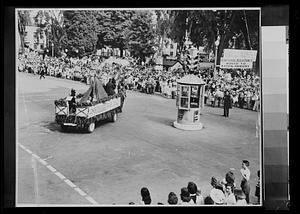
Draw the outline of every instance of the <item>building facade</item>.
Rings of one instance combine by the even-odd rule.
[[[47,40],[45,32],[42,30],[38,30],[41,28],[34,26],[26,26],[25,29],[25,35],[24,42],[24,46],[36,51],[42,51],[45,47],[46,49],[47,41]]]

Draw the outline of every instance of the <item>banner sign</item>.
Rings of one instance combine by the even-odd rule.
[[[250,59],[231,58],[226,58],[222,57],[220,61],[220,68],[235,69],[252,69],[253,65],[253,61]]]
[[[231,49],[224,49],[223,53],[223,57],[225,58],[229,58],[244,59],[251,59],[252,61],[256,61],[257,51],[258,50],[247,50]]]
[[[199,61],[198,66],[200,69],[203,68],[213,68],[214,67],[214,63],[212,62],[200,62]]]
[[[88,116],[89,118],[103,113],[107,112],[120,106],[121,106],[121,98],[119,97],[108,101],[104,103],[100,103],[94,106],[89,107],[89,114]]]

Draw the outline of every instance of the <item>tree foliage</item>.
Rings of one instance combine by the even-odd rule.
[[[132,22],[132,17],[134,13],[134,11],[126,10],[116,10],[112,11],[98,11],[96,15],[98,23],[99,28],[98,31],[98,37],[97,48],[102,48],[105,46],[109,46],[113,48],[119,48],[121,51],[121,55],[123,55],[123,50],[128,47],[128,43],[127,39],[129,34],[129,27],[131,26]]]
[[[255,10],[215,10],[217,11],[209,10],[191,10],[187,11],[181,10],[172,10],[174,11],[169,11],[172,22],[170,37],[180,44],[178,45],[182,48],[184,41],[185,33],[187,32],[192,42],[197,46],[204,46],[206,51],[215,50],[215,42],[219,34],[220,38],[220,43],[218,49],[218,61],[224,48],[228,48],[233,42],[233,38],[235,35],[235,48],[240,49],[254,49],[258,50],[259,40],[258,34],[259,30],[259,11]]]
[[[20,37],[21,47],[21,51],[24,52],[25,38],[25,28],[26,26],[31,24],[30,15],[30,11],[28,10],[18,10],[18,28],[18,32]]]
[[[71,56],[76,55],[76,50],[78,50],[78,54],[82,56],[82,55],[94,53],[96,50],[96,46],[98,39],[97,33],[98,31],[98,23],[95,15],[95,11],[81,10],[72,11],[68,10],[63,12],[64,18],[64,28],[66,35],[62,41],[62,48],[68,50],[67,54]]]
[[[154,27],[152,24],[152,20],[151,13],[147,11],[136,11],[132,18],[132,23],[129,29],[128,43],[129,49],[134,57],[138,58],[142,61],[145,61],[145,58],[150,56],[155,53],[154,48],[157,44],[155,42],[155,32]]]

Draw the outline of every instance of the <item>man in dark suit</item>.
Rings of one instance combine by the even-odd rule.
[[[45,80],[45,75],[44,77],[45,73],[45,67],[42,63],[40,66],[40,79],[43,77]]]
[[[229,110],[231,107],[232,103],[232,99],[229,93],[229,91],[226,91],[223,100],[224,98],[224,115],[222,116],[229,117]]]
[[[109,96],[116,94],[115,93],[114,88],[115,90],[116,86],[113,82],[113,79],[111,78],[108,83],[107,83],[105,88],[106,92],[108,95]]]

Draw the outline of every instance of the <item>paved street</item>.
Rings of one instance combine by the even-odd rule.
[[[254,196],[256,180],[256,172],[259,168],[260,147],[259,140],[255,137],[257,112],[235,108],[230,110],[229,118],[222,117],[223,109],[219,108],[205,107],[200,118],[205,128],[199,131],[184,131],[173,128],[172,123],[176,120],[177,114],[175,100],[164,98],[158,95],[150,95],[132,91],[128,91],[123,110],[116,123],[102,122],[96,126],[95,131],[90,134],[80,131],[72,131],[62,132],[60,128],[54,121],[54,100],[67,96],[73,87],[79,93],[83,93],[89,86],[78,82],[50,77],[40,80],[38,76],[18,72],[17,123],[17,140],[23,147],[18,147],[18,191],[17,204],[93,204],[86,198],[88,196],[100,204],[127,204],[131,201],[139,204],[140,198],[140,189],[144,186],[148,187],[154,204],[158,202],[166,203],[169,192],[173,191],[179,196],[181,187],[187,186],[188,181],[194,181],[205,197],[211,190],[210,181],[212,175],[221,180],[231,168],[235,169],[236,182],[239,187],[241,177],[239,172],[242,160],[246,159],[250,161],[251,179],[250,201],[254,203],[256,199]],[[69,181],[77,187],[68,184],[47,167],[39,162],[36,163],[36,174],[34,173],[31,155],[23,149],[26,148],[45,161],[63,175]],[[88,195],[81,194],[74,189],[78,188]],[[38,198],[34,197],[37,190]]]

